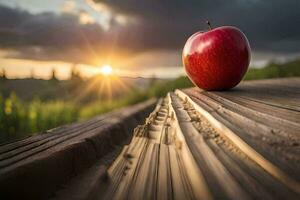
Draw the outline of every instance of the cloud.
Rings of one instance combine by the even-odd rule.
[[[67,0],[62,4],[61,11],[64,13],[76,13],[77,11],[77,6],[75,1],[73,0]]]
[[[300,23],[299,11],[300,9],[300,1],[296,0],[283,1],[281,0],[231,0],[227,1],[221,0],[171,0],[150,1],[148,0],[125,0],[119,1],[115,0],[109,1],[99,0],[95,0],[100,5],[108,7],[115,12],[121,13],[125,15],[134,16],[138,17],[142,22],[140,27],[148,32],[147,36],[159,39],[164,42],[163,47],[167,45],[171,48],[175,47],[180,48],[185,41],[187,37],[197,30],[206,30],[205,19],[211,20],[212,24],[216,26],[227,25],[232,25],[237,26],[246,33],[251,43],[253,49],[264,51],[273,51],[294,52],[300,51],[300,26],[296,25]]]
[[[92,58],[97,56],[98,52],[101,53],[108,46],[108,42],[105,42],[104,30],[100,25],[92,22],[92,18],[88,18],[86,13],[82,12],[78,15],[64,13],[60,15],[52,13],[48,13],[32,14],[27,11],[0,6],[0,48],[5,49],[16,49],[19,53],[9,54],[15,58],[17,54],[19,58],[43,59],[41,60],[59,59],[69,61],[91,63]]]
[[[154,51],[146,51],[132,56],[131,59],[124,61],[122,64],[123,67],[128,68],[136,69],[141,68],[141,66],[146,69],[150,70],[154,67],[174,67],[178,66],[178,64],[182,62],[181,59],[181,52],[177,50],[156,50]]]
[[[154,52],[179,51],[178,55],[188,37],[195,32],[201,30],[208,30],[204,20],[209,19],[213,26],[232,25],[239,27],[248,37],[253,51],[266,52],[281,52],[285,54],[300,52],[300,20],[299,16],[300,4],[299,0],[284,1],[280,0],[226,0],[162,0],[158,1],[142,0],[112,0],[108,1],[102,0],[96,0],[97,4],[91,0],[85,1],[101,14],[103,22],[85,10],[81,10],[74,1],[68,0],[62,7],[62,14],[56,14],[48,12],[35,14],[16,8],[5,7],[0,5],[0,48],[15,50],[6,56],[48,60],[55,59],[93,64],[94,60],[104,58],[116,52],[120,54],[124,53],[133,55],[144,52]],[[180,62],[180,57],[177,57],[176,61]]]
[[[95,23],[95,19],[88,13],[86,11],[82,10],[81,12],[80,10],[79,16],[79,20],[80,24],[91,24]]]

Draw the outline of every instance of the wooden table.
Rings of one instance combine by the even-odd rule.
[[[282,79],[244,82],[233,90],[221,92],[208,92],[195,88],[180,90],[171,93],[158,104],[155,110],[148,119],[146,124],[137,128],[130,144],[126,145],[123,150],[108,171],[109,182],[103,182],[102,187],[106,189],[99,193],[99,198],[110,199],[120,199],[124,198],[133,199],[299,199],[300,187],[300,78]]]
[[[12,180],[16,182],[33,183],[32,188],[38,187],[47,190],[47,183],[42,180],[36,180],[37,174],[41,177],[48,170],[53,180],[46,176],[51,185],[52,199],[214,199],[300,199],[300,78],[289,78],[243,82],[232,90],[220,92],[209,92],[194,88],[190,88],[171,92],[157,103],[154,110],[142,125],[137,126],[134,131],[124,135],[126,120],[134,118],[144,117],[153,103],[141,104],[138,108],[126,110],[132,113],[122,117],[120,113],[125,112],[115,112],[114,117],[109,113],[105,118],[105,124],[100,118],[56,130],[57,134],[44,136],[38,136],[0,147],[0,168],[0,173],[0,180]],[[6,183],[15,184],[2,181],[0,196],[9,190],[14,190]],[[72,179],[67,177],[72,164],[76,164],[74,170],[78,172]],[[9,176],[3,169],[7,170],[10,174],[19,173],[14,179],[2,179]],[[63,144],[55,145],[53,142],[62,140],[62,136],[66,137]],[[33,191],[23,193],[23,197],[29,197],[35,192]],[[113,146],[122,145],[119,152],[113,151]],[[37,151],[47,145],[51,145],[50,150]],[[116,115],[123,128],[115,128],[118,124],[115,119]],[[48,143],[42,144],[48,137],[54,137]],[[60,158],[65,162],[60,165],[56,163]],[[25,162],[36,159],[34,163],[30,165]],[[71,156],[60,157],[58,152]],[[40,156],[44,156],[44,161],[39,163]],[[103,127],[111,127],[103,133]],[[125,135],[130,135],[130,141],[127,141]],[[53,169],[59,165],[63,170]],[[65,180],[58,179],[63,174]],[[65,187],[56,187],[63,183]],[[93,152],[88,147],[91,143]],[[36,186],[39,182],[44,187]],[[55,171],[60,172],[56,178]],[[137,124],[131,121],[128,125]],[[27,154],[36,151],[34,155]],[[62,158],[72,158],[71,161]],[[33,181],[31,173],[35,174]],[[38,169],[36,174],[33,169]],[[81,167],[81,163],[87,164]],[[45,198],[50,196],[41,196]]]

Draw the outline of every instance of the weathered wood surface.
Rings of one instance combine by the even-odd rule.
[[[245,82],[233,90],[222,92],[208,92],[195,88],[180,90],[170,94],[159,104],[143,126],[138,126],[130,143],[124,147],[121,153],[108,170],[107,179],[103,180],[98,196],[99,199],[300,199],[300,123],[300,79],[296,78]]]
[[[35,136],[11,143],[0,146],[0,199],[46,199],[64,184],[68,182],[73,177],[83,172],[99,161],[105,155],[112,152],[128,138],[130,137],[134,128],[139,124],[144,121],[145,117],[153,110],[156,100],[152,100],[112,112],[95,118],[90,120],[60,127],[47,131],[48,133]]]
[[[30,138],[0,147],[0,197],[10,192],[18,197],[37,197],[41,198],[49,197],[50,191],[53,199],[180,199],[300,199],[300,78],[290,78],[244,82],[232,90],[221,92],[207,92],[196,88],[192,88],[171,92],[157,104],[155,109],[146,120],[145,124],[137,126],[134,131],[130,131],[140,119],[149,114],[152,103],[142,104],[137,108],[106,115],[86,122],[56,129],[51,133]],[[127,136],[133,136],[124,146]],[[57,184],[66,183],[58,188]],[[32,196],[36,191],[38,196]]]

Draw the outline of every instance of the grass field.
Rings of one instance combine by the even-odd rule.
[[[147,87],[143,89],[133,87],[120,97],[113,100],[109,100],[105,99],[86,102],[78,102],[69,98],[44,100],[38,97],[28,100],[22,100],[12,92],[9,96],[4,97],[0,94],[0,142],[8,141],[20,138],[37,133],[65,124],[80,120],[84,120],[92,117],[127,105],[131,105],[145,100],[152,97],[162,97],[169,91],[179,88],[183,88],[192,86],[192,84],[187,77],[180,77],[176,79],[167,81],[154,81]],[[250,69],[246,75],[245,80],[285,77],[300,76],[300,60],[296,60],[285,64],[270,64],[264,68],[260,69]],[[49,87],[53,88],[53,83],[49,83]],[[3,84],[4,79],[2,77],[0,84]]]

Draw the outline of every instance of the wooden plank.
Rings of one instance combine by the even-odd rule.
[[[210,195],[203,177],[187,145],[181,132],[173,126],[177,126],[175,118],[171,118],[172,114],[170,103],[170,98],[166,98],[149,117],[145,125],[136,129],[132,142],[128,145],[127,152],[134,148],[139,152],[137,157],[136,153],[131,157],[137,160],[131,160],[130,168],[124,178],[116,180],[119,183],[115,183],[114,176],[121,173],[124,168],[119,168],[115,171],[108,170],[112,180],[108,190],[101,195],[105,199],[167,199],[211,199]],[[135,137],[143,138],[145,142],[137,146]],[[183,116],[181,120],[187,120]],[[112,168],[115,168],[113,163]],[[144,133],[138,133],[139,131]]]
[[[45,198],[55,191],[59,185],[65,183],[73,177],[81,173],[90,167],[106,154],[114,150],[119,145],[125,142],[139,122],[144,121],[144,119],[154,107],[156,100],[153,99],[146,102],[131,106],[94,119],[69,126],[65,126],[53,130],[53,135],[49,134],[27,138],[23,141],[21,140],[14,143],[2,145],[0,148],[0,199],[17,199],[21,198],[32,199],[40,199]]]
[[[209,119],[210,123],[214,124],[221,133],[225,131],[224,136],[227,137],[243,150],[244,147],[244,152],[264,168],[275,177],[295,192],[299,192],[299,183],[293,179],[298,179],[299,175],[298,159],[300,159],[297,147],[299,143],[299,125],[295,120],[299,115],[297,110],[299,107],[299,101],[296,103],[295,99],[299,97],[299,86],[288,87],[290,91],[297,90],[292,94],[286,94],[280,95],[280,92],[286,88],[290,80],[285,80],[286,84],[284,88],[280,88],[279,80],[265,81],[246,83],[239,87],[245,90],[249,88],[253,91],[248,94],[242,90],[241,95],[239,89],[234,92],[207,92],[196,89],[192,89],[184,90],[185,93],[177,92],[183,100],[188,99],[199,112],[203,114]],[[264,111],[251,110],[252,108],[241,105],[226,96],[232,96],[240,97],[246,95],[259,99],[262,101],[261,106],[267,105],[268,109],[271,105],[276,110],[281,108],[281,112],[278,116],[276,112],[271,118],[274,120],[272,124],[262,120],[269,114],[259,113]],[[274,91],[268,93],[264,90],[269,90],[274,87],[278,97],[270,103],[266,101],[272,97],[270,95],[274,95]],[[288,113],[294,119],[285,118],[282,120],[283,113]],[[255,148],[263,155],[258,153],[252,154]],[[298,82],[300,81],[292,78],[291,82]],[[261,99],[260,92],[266,92]],[[282,126],[277,126],[277,122],[282,124]],[[253,92],[257,88],[258,93]],[[280,104],[284,101],[281,99],[286,99],[283,104]],[[260,140],[253,140],[257,137]],[[266,84],[267,81],[267,86],[260,84]],[[279,89],[275,89],[276,85]],[[249,150],[249,147],[254,149]],[[205,110],[207,106],[209,109]],[[231,130],[227,129],[228,126]],[[252,147],[248,146],[249,143]],[[268,162],[265,158],[269,159]]]
[[[193,88],[168,94],[164,100],[150,116],[146,124],[136,130],[144,132],[136,134],[148,141],[138,148],[143,149],[139,155],[137,164],[133,171],[134,176],[127,176],[128,193],[121,193],[122,187],[116,188],[116,195],[114,199],[179,199],[278,199],[286,198],[291,199],[299,199],[299,183],[297,179],[299,172],[298,164],[299,154],[295,147],[299,141],[299,124],[295,118],[299,115],[294,99],[300,94],[286,94],[298,88],[288,85],[292,83],[285,79],[282,85],[275,81],[261,81],[242,84],[236,91],[222,92],[207,92]],[[283,96],[279,95],[274,99],[270,97],[278,92],[284,92]],[[279,87],[274,91],[259,94],[275,87]],[[293,85],[299,80],[291,79]],[[244,91],[250,89],[250,94]],[[128,146],[135,146],[133,142]],[[275,149],[279,145],[281,149]],[[257,87],[258,94],[255,93]]]

